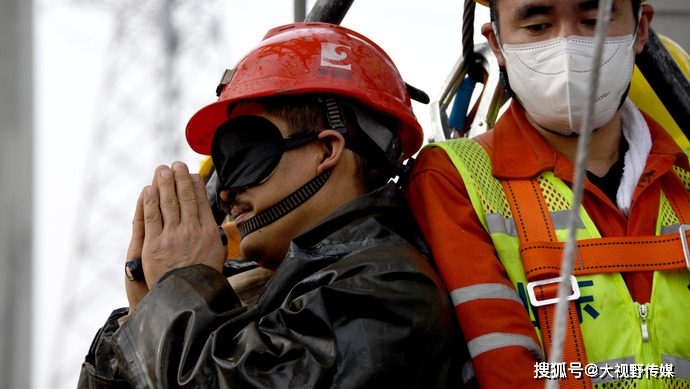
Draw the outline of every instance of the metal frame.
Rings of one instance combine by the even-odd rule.
[[[481,70],[484,85],[483,90],[476,104],[476,110],[471,123],[464,135],[470,137],[478,135],[492,128],[498,117],[501,108],[509,99],[502,87],[500,80],[499,66],[495,57],[488,44],[484,43],[475,45],[473,54],[469,62],[464,55],[459,58],[442,88],[438,99],[432,102],[430,108],[432,136],[428,141],[433,142],[442,141],[454,137],[452,130],[449,126],[446,111],[465,77],[472,72]]]

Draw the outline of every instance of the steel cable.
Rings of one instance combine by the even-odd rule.
[[[466,63],[470,63],[474,56],[474,24],[476,4],[474,0],[465,0],[463,10],[462,37],[462,42],[463,56],[465,59]]]
[[[575,165],[575,174],[573,186],[573,201],[568,220],[567,239],[562,261],[560,274],[561,280],[558,291],[558,300],[556,308],[553,340],[550,353],[550,363],[559,363],[563,358],[563,352],[565,329],[569,303],[566,298],[571,289],[570,278],[573,272],[573,257],[576,245],[576,233],[578,218],[583,196],[585,175],[592,133],[591,126],[596,95],[599,83],[600,70],[603,53],[604,42],[610,19],[613,0],[600,0],[598,10],[595,34],[595,50],[593,60],[593,68],[588,88],[588,102],[578,141]],[[546,389],[557,389],[560,385],[558,379],[549,379],[547,383]]]

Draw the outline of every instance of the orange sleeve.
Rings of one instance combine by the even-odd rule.
[[[460,326],[469,348],[478,385],[482,388],[543,388],[545,381],[534,379],[536,357],[533,352],[540,352],[538,338],[526,309],[519,299],[497,255],[490,237],[481,224],[470,201],[467,190],[458,172],[448,156],[442,149],[436,147],[424,150],[418,157],[410,176],[406,195],[413,213],[432,250],[434,260],[441,276],[451,294]],[[532,348],[506,344],[505,339],[519,339],[521,343],[534,343]],[[501,291],[498,296],[494,293],[482,294],[487,291]],[[513,292],[514,296],[503,297]]]
[[[222,226],[226,233],[228,241],[227,240],[228,259],[241,258],[240,249],[239,250],[240,240],[240,235],[237,227],[233,221],[228,223],[224,223]]]
[[[243,306],[250,305],[256,302],[266,283],[273,273],[273,271],[264,268],[259,267],[240,273],[227,278],[229,282],[240,299]],[[222,225],[226,233],[228,240],[227,246],[228,252],[228,259],[242,258],[239,247],[240,243],[240,235],[236,225],[233,221]]]

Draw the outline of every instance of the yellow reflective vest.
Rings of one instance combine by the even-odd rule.
[[[606,262],[608,253],[596,248],[597,242],[605,242],[585,210],[581,206],[576,234],[578,242],[574,262],[579,297],[571,302],[571,311],[576,313],[586,354],[585,363],[569,361],[566,372],[568,378],[579,378],[596,388],[677,388],[690,389],[690,272],[685,264],[679,220],[673,208],[671,194],[662,192],[655,238],[649,237],[649,245],[638,238],[634,243],[640,245],[623,252],[635,254],[611,260],[624,268],[630,263],[630,271],[658,269],[657,263],[673,263],[672,270],[654,271],[650,303],[641,305],[632,300],[620,271],[595,272],[591,263],[597,260]],[[527,307],[543,347],[543,320],[539,321],[539,305],[552,299],[538,294],[534,284],[545,273],[539,268],[556,262],[560,269],[560,251],[555,249],[566,241],[568,220],[573,193],[567,185],[550,172],[544,172],[530,182],[538,189],[539,196],[528,196],[518,190],[506,193],[506,183],[492,176],[491,159],[480,144],[470,139],[463,138],[432,144],[445,150],[462,177],[480,221],[493,240],[498,256],[515,288]],[[553,235],[553,241],[521,242],[521,231],[527,223],[542,236]],[[516,209],[521,203],[542,200],[545,205],[544,217]],[[685,185],[684,191],[690,188],[690,174],[682,169],[673,167]],[[622,238],[611,244],[622,245],[636,238]],[[578,276],[578,270],[589,265],[591,269]],[[650,262],[647,268],[637,267],[636,263]],[[552,255],[551,262],[542,262],[546,254]]]

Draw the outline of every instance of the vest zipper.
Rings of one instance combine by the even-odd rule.
[[[649,339],[649,336],[647,322],[648,308],[646,304],[639,304],[638,307],[638,312],[640,316],[641,320],[641,325],[642,341],[646,343]]]

